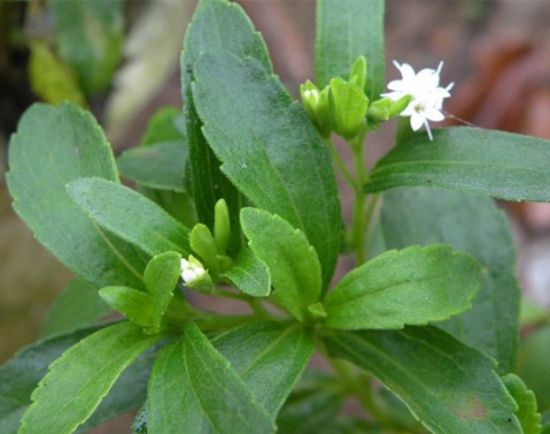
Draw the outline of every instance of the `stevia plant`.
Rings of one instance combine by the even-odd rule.
[[[384,3],[380,0],[318,0],[314,81],[301,86],[301,103],[294,100],[274,74],[265,43],[240,7],[225,0],[200,0],[186,35],[181,62],[184,110],[164,109],[152,118],[142,143],[115,159],[107,139],[91,114],[69,103],[55,107],[36,103],[24,115],[10,143],[8,182],[16,210],[42,244],[78,276],[56,301],[45,326],[43,339],[26,348],[0,369],[0,433],[61,434],[87,430],[121,413],[139,409],[132,429],[137,433],[404,433],[489,434],[540,433],[541,424],[534,396],[514,372],[518,325],[519,290],[514,273],[515,253],[504,215],[490,199],[550,201],[550,142],[530,137],[469,127],[431,129],[429,122],[443,119],[442,104],[452,87],[440,83],[441,66],[416,72],[407,64],[395,63],[403,76],[385,87],[383,40]],[[368,172],[362,157],[371,131],[399,117],[396,146]],[[351,223],[343,224],[333,165],[355,193]],[[212,311],[214,297],[235,299],[243,305],[242,315]],[[356,266],[339,279],[333,277],[337,258],[351,252]],[[331,140],[336,136],[345,139],[353,156],[354,168],[348,167]],[[355,397],[364,412],[341,410],[347,397]],[[325,370],[308,366],[314,353],[328,362]],[[122,321],[99,321],[114,310],[123,315]],[[135,190],[121,183],[118,175],[135,183]]]

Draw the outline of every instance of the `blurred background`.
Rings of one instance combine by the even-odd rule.
[[[35,339],[52,300],[71,278],[70,273],[36,242],[29,231],[12,211],[4,180],[9,138],[26,108],[35,101],[57,102],[67,99],[90,109],[104,127],[116,152],[138,144],[151,114],[167,105],[182,108],[178,62],[185,28],[194,7],[192,0],[73,0],[38,0],[20,1],[0,0],[0,183],[0,362],[4,361],[23,345]],[[456,82],[454,91],[445,108],[449,115],[448,123],[461,123],[457,118],[481,127],[501,129],[550,139],[550,0],[388,0],[386,18],[387,80],[399,75],[391,63],[393,59],[409,63],[416,68],[435,67],[441,59],[445,61],[442,76],[443,83]],[[525,364],[536,380],[525,379],[539,394],[540,403],[550,408],[550,377],[547,366],[550,359],[550,315],[546,309],[550,306],[550,204],[502,203],[509,215],[519,254],[518,274],[525,292],[521,352],[519,362]],[[295,96],[300,82],[313,78],[313,52],[315,33],[315,2],[311,0],[239,0],[241,4],[264,35],[277,73]],[[368,164],[372,165],[392,144],[393,128],[389,126],[369,137]],[[346,215],[349,211],[347,192],[343,189]],[[536,373],[547,372],[546,381]]]

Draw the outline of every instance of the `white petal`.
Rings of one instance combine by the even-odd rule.
[[[415,75],[416,75],[414,70],[411,65],[407,64],[408,63],[403,63],[399,69],[401,73],[404,80],[409,80],[414,79]]]
[[[391,99],[392,101],[396,101],[406,95],[405,93],[396,91],[394,92],[390,92],[381,94],[382,97],[385,97]]]
[[[419,86],[426,90],[431,90],[437,88],[439,84],[439,75],[434,70],[430,69],[424,69],[418,73],[416,77]]]
[[[416,113],[413,102],[412,102],[401,112],[401,116],[406,117],[407,117],[414,115]]]
[[[185,283],[191,282],[191,281],[195,279],[196,276],[192,269],[186,269],[184,271],[183,269],[181,276]]]
[[[428,120],[437,122],[442,121],[446,118],[445,117],[444,114],[440,111],[436,109],[430,109],[425,112],[425,116]]]
[[[411,127],[414,131],[418,131],[423,125],[425,121],[423,114],[415,112],[411,117],[410,119]]]
[[[387,87],[389,90],[396,91],[401,91],[406,90],[407,86],[407,83],[403,80],[394,80],[389,83],[388,83]]]

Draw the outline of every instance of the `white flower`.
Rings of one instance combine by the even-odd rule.
[[[391,81],[388,85],[389,92],[381,95],[395,101],[409,94],[412,98],[409,104],[400,116],[410,117],[411,128],[416,132],[424,125],[431,140],[433,139],[429,123],[429,121],[442,121],[445,117],[442,112],[443,100],[450,97],[450,91],[455,83],[450,84],[445,88],[439,86],[440,78],[440,73],[444,62],[441,62],[436,70],[428,68],[423,69],[416,74],[414,70],[409,64],[404,63],[400,65],[397,61],[393,62],[402,75],[402,79]]]
[[[182,259],[180,264],[181,270],[181,276],[185,284],[192,282],[197,279],[204,275],[206,272],[202,265],[196,261],[192,260],[195,258],[190,258],[190,260]]]

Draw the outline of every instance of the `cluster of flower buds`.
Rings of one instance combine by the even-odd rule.
[[[330,80],[329,84],[320,91],[310,80],[301,85],[300,89],[302,101],[306,111],[309,115],[322,135],[327,138],[332,131],[349,140],[364,133],[368,129],[376,129],[381,122],[398,115],[408,104],[409,98],[397,101],[387,98],[371,102],[365,93],[365,88],[367,80],[367,63],[365,57],[359,56],[352,66],[347,80],[341,77],[337,77]]]
[[[230,228],[229,211],[225,200],[221,199],[216,204],[214,210],[214,233],[205,225],[201,223],[196,224],[192,229],[189,236],[190,247],[194,254],[196,254],[200,260],[193,256],[181,260],[181,277],[184,284],[190,288],[205,293],[211,293],[215,288],[213,283],[218,281],[222,272],[232,266],[232,260],[226,254],[230,238]]]
[[[370,130],[376,130],[381,123],[398,116],[410,117],[411,127],[415,132],[425,125],[431,140],[431,132],[428,121],[440,121],[444,119],[442,111],[443,100],[450,96],[451,84],[444,88],[439,86],[442,62],[436,70],[427,68],[416,74],[410,65],[393,62],[402,74],[402,79],[390,82],[388,86],[390,92],[382,94],[380,99],[371,102],[365,93],[365,87],[367,80],[367,64],[364,57],[360,55],[352,66],[348,79],[337,77],[330,80],[329,84],[320,90],[309,80],[300,87],[301,98],[306,111],[322,135],[327,138],[333,131],[349,140]]]

